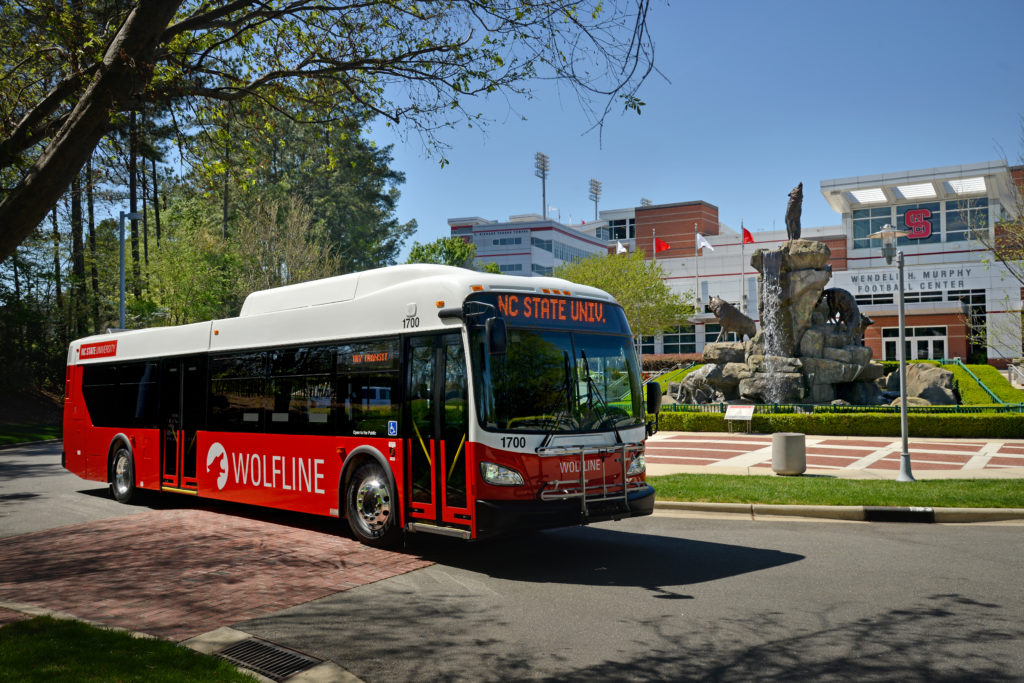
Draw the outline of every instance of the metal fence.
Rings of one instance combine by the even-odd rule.
[[[817,413],[821,414],[868,413],[900,413],[900,407],[885,405],[878,406],[795,404],[755,404],[754,414],[804,414]],[[1024,403],[1016,404],[1000,404],[988,406],[907,406],[908,414],[961,414],[984,413],[1000,414],[1005,413],[1024,413]],[[662,412],[695,413],[725,413],[729,404],[724,403],[697,405],[665,404],[661,408]]]

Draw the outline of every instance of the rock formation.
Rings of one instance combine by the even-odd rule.
[[[822,296],[832,272],[827,264],[831,252],[825,243],[794,238],[775,250],[758,249],[752,256],[751,265],[759,272],[758,293],[761,328],[750,341],[713,343],[705,347],[703,360],[715,368],[699,373],[691,373],[682,384],[678,393],[683,400],[707,397],[712,389],[726,400],[738,399],[764,403],[829,403],[838,398],[862,404],[882,403],[881,389],[874,382],[883,375],[881,365],[871,362],[871,350],[862,344],[863,328],[871,322],[860,314],[851,295],[844,290],[830,289],[828,296]]]

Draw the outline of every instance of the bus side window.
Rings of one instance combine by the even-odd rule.
[[[268,387],[271,404],[267,431],[274,433],[309,434],[328,434],[332,428],[335,398],[332,376],[334,364],[334,347],[300,347],[273,351],[270,358],[270,383]]]
[[[395,401],[398,395],[398,376],[399,343],[397,339],[383,339],[374,341],[345,344],[338,347],[337,368],[337,435],[387,436],[389,422],[398,420],[400,406]]]
[[[255,432],[262,431],[266,414],[271,406],[265,390],[267,352],[252,352],[210,358],[210,426],[212,430]]]
[[[103,427],[109,427],[126,426],[118,423],[118,370],[116,365],[110,364],[85,364],[83,368],[83,396],[93,425]]]

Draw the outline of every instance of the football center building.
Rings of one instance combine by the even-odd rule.
[[[1021,308],[1024,289],[986,246],[1000,235],[1001,222],[1020,218],[1024,167],[991,162],[820,181],[820,191],[841,222],[831,226],[802,228],[801,238],[828,244],[832,276],[826,287],[845,289],[855,296],[861,312],[875,321],[864,334],[875,359],[896,360],[898,352],[898,273],[896,263],[886,263],[879,240],[869,237],[887,225],[908,233],[896,245],[904,253],[906,353],[908,359],[960,358],[965,362],[989,362],[1000,367],[1022,354]],[[755,249],[775,249],[787,240],[786,230],[752,231],[753,243],[744,243],[742,231],[718,221],[718,207],[703,200],[600,211],[600,219],[573,228],[536,214],[514,216],[504,223],[476,217],[449,219],[451,234],[476,244],[476,264],[495,262],[503,273],[547,276],[560,264],[621,249],[640,250],[661,264],[667,284],[675,291],[693,293],[698,313],[668,332],[641,340],[643,355],[677,354],[699,356],[706,344],[717,340],[721,329],[707,307],[710,297],[720,296],[757,321],[757,273],[749,264]],[[984,342],[975,331],[984,330]]]

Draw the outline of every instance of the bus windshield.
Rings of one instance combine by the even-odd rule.
[[[483,326],[471,326],[473,373],[479,418],[482,426],[489,430],[549,433],[568,433],[608,431],[643,425],[646,417],[642,399],[640,374],[630,336],[620,308],[605,304],[607,320],[601,319],[601,324],[584,324],[577,330],[571,321],[558,327],[544,320],[539,327],[531,325],[529,320],[509,322],[506,354],[488,355]]]

